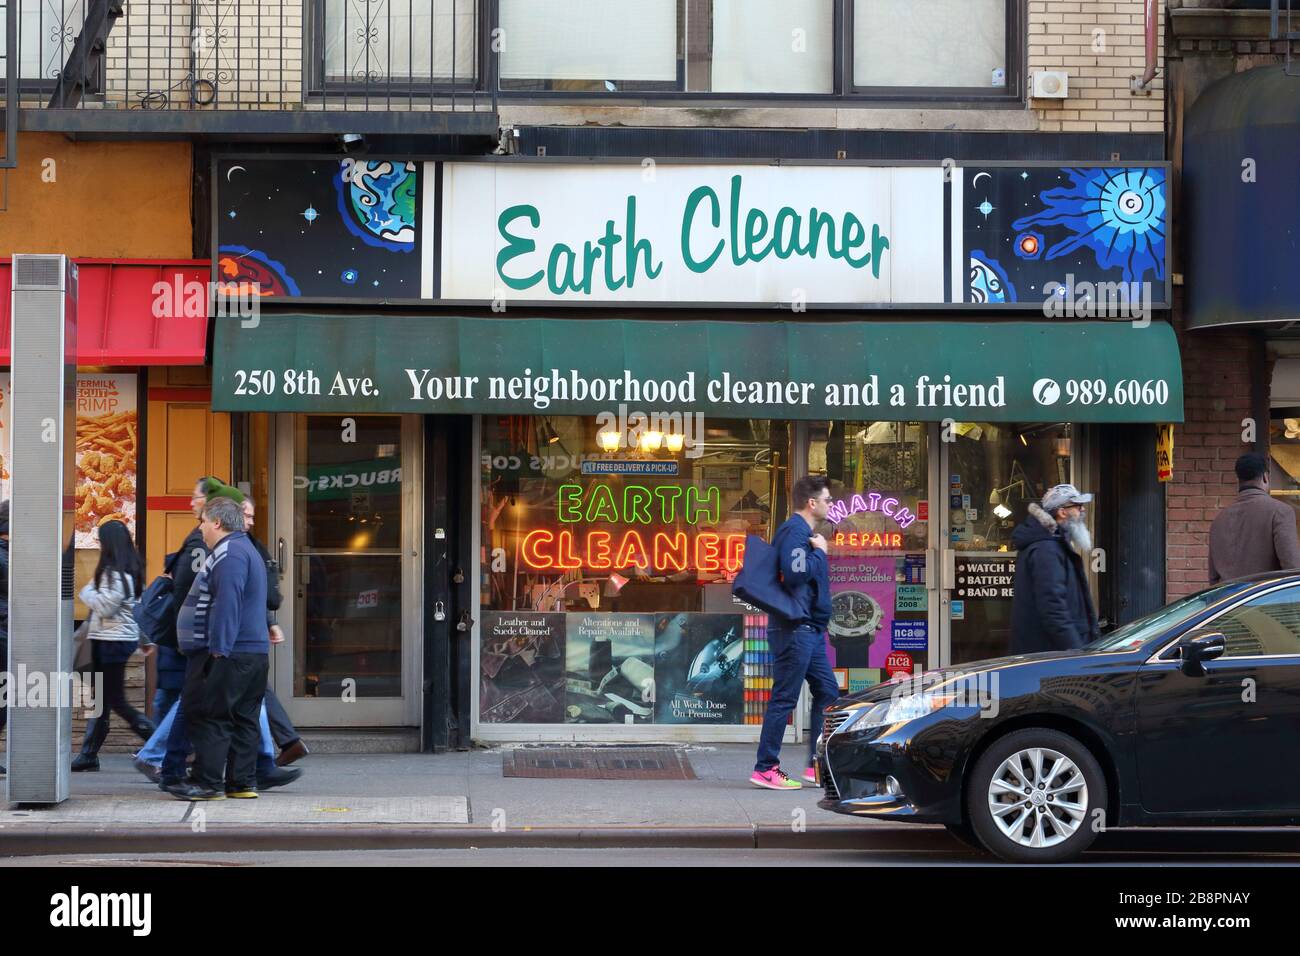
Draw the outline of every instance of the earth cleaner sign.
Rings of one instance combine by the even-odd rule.
[[[1046,323],[757,323],[579,320],[267,315],[256,328],[243,329],[237,319],[217,320],[213,408],[232,411],[401,412],[440,414],[546,414],[695,413],[722,418],[1028,421],[1181,421],[1183,392],[1173,332],[1162,322],[1143,328],[1108,322],[1077,323],[1067,333]]]
[[[293,159],[223,157],[216,162],[214,282],[256,291],[261,301],[294,297],[305,302],[472,303],[502,312],[515,305],[636,305],[683,308],[709,304],[790,309],[969,308],[1036,311],[1048,318],[1150,320],[1152,310],[1167,307],[1167,164],[1068,167],[1033,163],[960,165],[951,160],[908,166],[643,162],[542,162],[523,159],[447,162],[365,157]]]

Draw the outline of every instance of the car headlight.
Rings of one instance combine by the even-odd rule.
[[[908,722],[927,715],[952,704],[957,699],[954,694],[917,693],[882,701],[869,708],[864,708],[852,723],[851,730],[861,731],[875,727]]]

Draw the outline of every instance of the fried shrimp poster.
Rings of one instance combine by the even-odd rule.
[[[105,521],[115,519],[123,522],[135,535],[137,467],[139,430],[136,396],[136,376],[132,374],[115,375],[82,375],[78,377],[77,392],[76,457],[77,469],[75,531],[77,548],[94,548],[98,546],[97,529]]]

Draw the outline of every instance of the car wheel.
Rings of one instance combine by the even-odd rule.
[[[1091,752],[1076,739],[1059,731],[1043,728],[1017,731],[994,743],[977,762],[967,782],[967,809],[973,830],[988,850],[1006,861],[1029,863],[1052,863],[1074,859],[1092,843],[1099,829],[1095,823],[1106,820],[1107,796],[1103,772]]]
[[[958,824],[944,824],[945,828],[951,836],[966,847],[982,854],[989,852],[967,822]]]

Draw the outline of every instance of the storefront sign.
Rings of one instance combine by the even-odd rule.
[[[837,547],[896,550],[903,546],[903,535],[899,533],[854,533],[836,532],[833,539],[833,544]]]
[[[675,461],[643,461],[633,460],[629,461],[611,460],[588,460],[582,462],[581,473],[586,476],[595,475],[632,475],[675,476],[679,475],[679,463]]]
[[[892,519],[902,528],[906,530],[917,519],[906,506],[901,506],[897,498],[883,494],[877,491],[870,491],[865,494],[855,494],[850,499],[833,502],[828,513],[828,520],[837,525],[848,517],[865,512],[880,512]]]
[[[928,651],[928,623],[924,620],[911,620],[909,621],[895,621],[892,626],[891,641],[891,651],[913,651],[924,652]]]
[[[603,415],[623,404],[723,418],[767,418],[779,420],[977,421],[1168,422],[1182,419],[1181,363],[1173,331],[1158,321],[1144,328],[1114,323],[1004,322],[990,325],[956,322],[866,322],[567,319],[440,318],[436,321],[396,316],[262,314],[256,328],[243,328],[237,319],[215,319],[213,406],[215,410],[362,413]],[[322,386],[340,375],[347,381],[371,381],[374,388],[335,395]],[[298,386],[303,370],[312,370],[322,387],[306,394]]]
[[[927,589],[922,585],[899,585],[896,594],[896,610],[900,612],[913,613],[926,611],[928,604]]]
[[[1158,481],[1167,482],[1171,480],[1173,475],[1174,435],[1174,426],[1170,424],[1162,424],[1157,426],[1157,445],[1156,452]]]
[[[1137,318],[1099,310],[1116,294],[1124,307],[1162,307],[1168,302],[1166,164],[1064,167],[1033,162],[926,166],[601,162],[535,163],[519,158],[473,162],[423,162],[400,156],[303,159],[230,156],[217,160],[214,280],[257,288],[260,295],[318,301],[529,303],[571,305],[607,303],[679,306],[689,303],[840,308],[954,306],[1045,311],[1056,318]]]
[[[891,678],[900,675],[910,675],[913,670],[913,658],[909,653],[901,651],[895,651],[888,654],[885,663],[885,671]]]
[[[692,567],[703,574],[736,573],[743,564],[745,534],[722,535],[705,531],[691,537],[685,531],[646,533],[630,530],[617,533],[601,530],[587,530],[580,545],[573,531],[566,529],[556,532],[546,529],[535,529],[526,534],[521,545],[520,558],[529,569],[540,571],[562,571],[582,569],[608,571],[634,567],[659,573],[677,573]]]
[[[993,599],[1008,599],[1014,597],[1015,559],[964,559],[959,557],[955,562],[955,596],[970,600]]]
[[[402,471],[399,457],[367,461],[313,466],[308,468],[307,475],[294,475],[294,486],[296,490],[305,490],[310,501],[352,498],[358,494],[400,494],[402,482]]]

